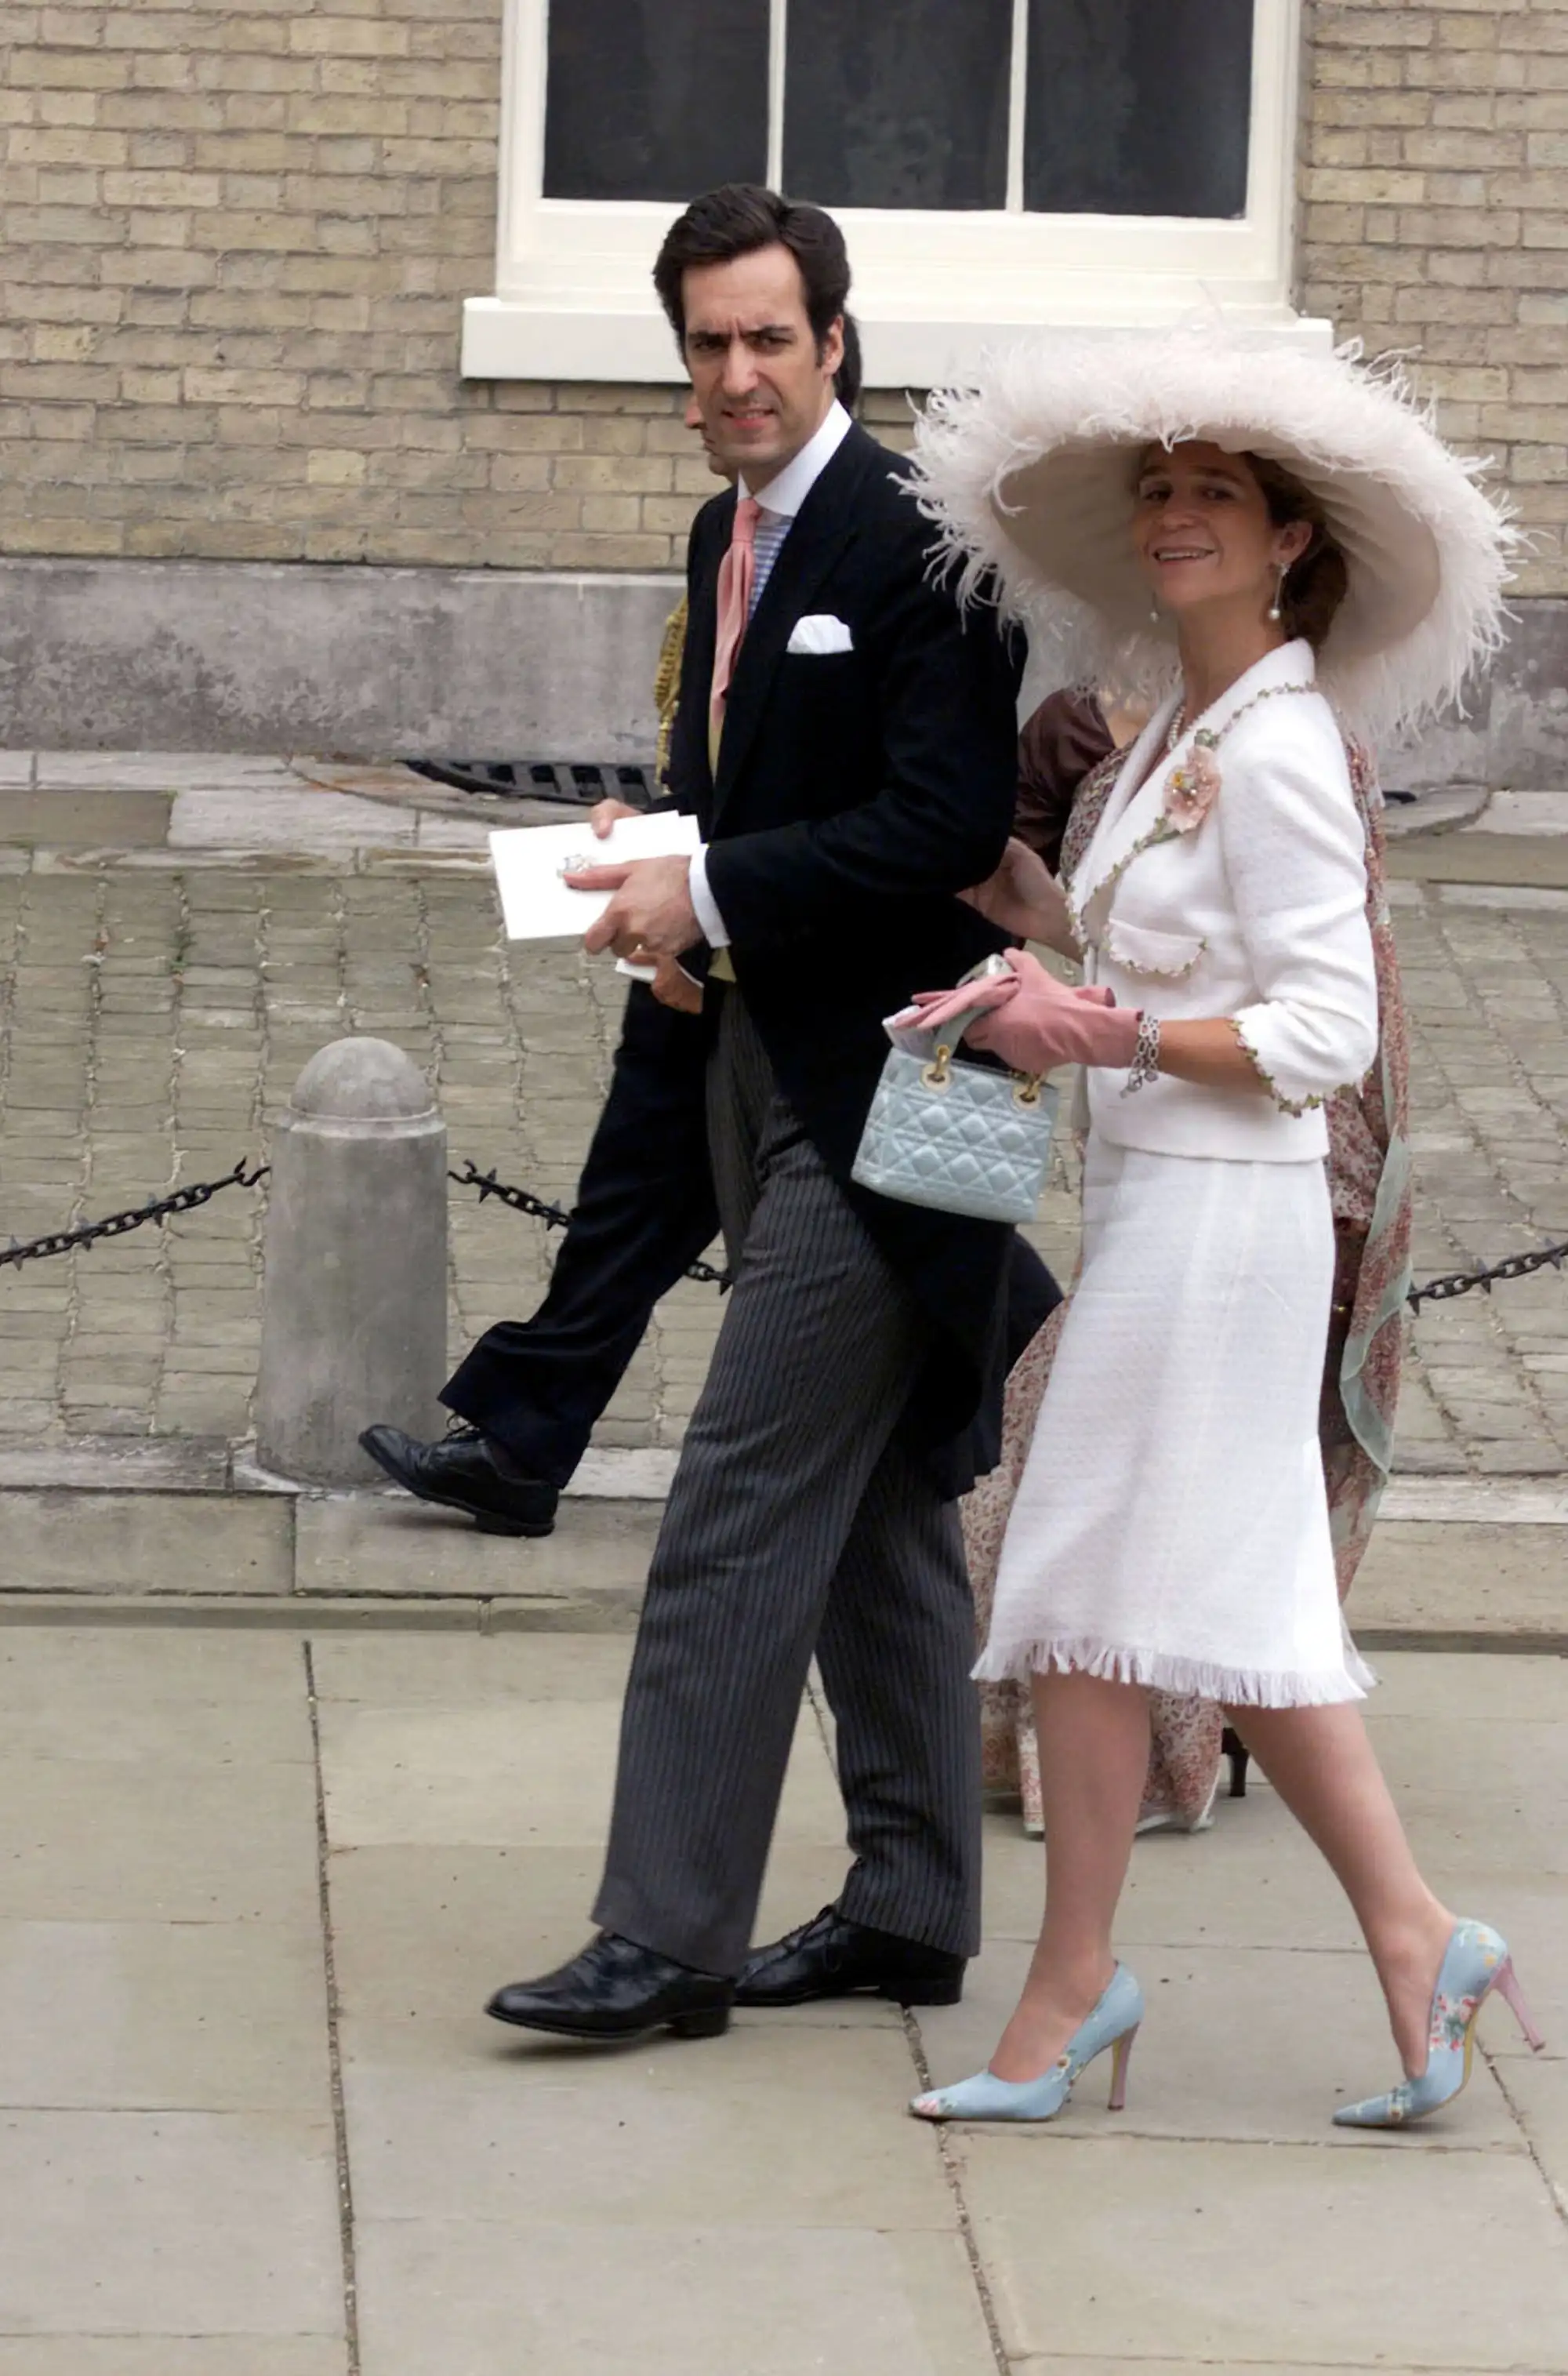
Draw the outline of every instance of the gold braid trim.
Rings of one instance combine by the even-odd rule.
[[[668,762],[671,738],[677,707],[688,615],[687,597],[683,594],[666,623],[653,684],[654,700],[659,721],[655,766],[656,777],[662,784]]]

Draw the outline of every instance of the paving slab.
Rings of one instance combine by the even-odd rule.
[[[1477,1657],[1437,1652],[1404,1651],[1377,1659],[1378,1686],[1364,1704],[1374,1729],[1385,1722],[1406,1717],[1424,1717],[1441,1738],[1443,1729],[1452,1718],[1470,1722],[1568,1722],[1568,1655]]]
[[[1419,836],[1391,842],[1388,851],[1388,873],[1396,881],[1442,884],[1513,885],[1522,881],[1534,888],[1568,889],[1568,841],[1560,837],[1490,832],[1483,826],[1450,834]]]
[[[123,1738],[144,1709],[163,1754],[179,1734],[172,1710],[212,1709],[232,1725],[258,1708],[273,1719],[271,1755],[287,1759],[309,1734],[304,1708],[303,1652],[298,1643],[270,1640],[218,1626],[195,1633],[155,1628],[143,1634],[102,1628],[15,1629],[0,1636],[0,1704],[7,1728],[15,1715],[44,1704],[62,1712],[84,1742]]]
[[[1568,1557],[1563,1531],[1556,1526],[1416,1525],[1390,1522],[1378,1526],[1357,1579],[1350,1616],[1353,1631],[1369,1638],[1448,1633],[1477,1637],[1568,1635]]]
[[[77,2333],[0,2338],[0,2376],[350,2376],[346,2338],[322,2335],[193,2335],[95,2336]]]
[[[318,1923],[313,1919],[292,1922],[0,1921],[0,2107],[278,2113],[329,2121],[331,2103],[324,1960]]]
[[[341,2262],[335,2148],[331,2126],[272,2114],[44,2110],[0,2112],[0,2323],[25,2334],[341,2334]]]
[[[1305,2362],[1275,2358],[1264,2360],[1140,2358],[1135,2363],[1136,2376],[1196,2376],[1200,2369],[1203,2376],[1341,2376],[1347,2363]],[[1110,2370],[1128,2367],[1125,2361],[1099,2357],[1051,2355],[1009,2358],[1009,2376],[1109,2376]],[[1426,2370],[1379,2359],[1375,2376],[1429,2376]],[[1494,2376],[1494,2371],[1477,2368],[1444,2370],[1444,2376]],[[1514,2363],[1509,2376],[1548,2376],[1548,2372]],[[0,2361],[0,2376],[6,2375]]]
[[[1568,2231],[1527,2155],[1431,2151],[1403,2138],[1351,2156],[1298,2145],[1076,2139],[1047,2131],[1036,2134],[959,2132],[953,2145],[1008,2352],[1025,2358],[1055,2350],[1129,2362],[1164,2354],[1174,2333],[1198,2361],[1266,2359],[1281,2351],[1339,2368],[1406,2363],[1431,2369],[1568,2369]]]
[[[48,846],[56,849],[100,850],[108,848],[163,844],[169,825],[170,800],[160,792],[118,789],[100,791],[86,790],[0,790],[0,838],[9,845],[26,847]]]
[[[621,1720],[619,1698],[600,1701],[468,1709],[434,1707],[392,1710],[330,1706],[323,1709],[322,1765],[329,1839],[334,1847],[464,1844],[481,1846],[592,1847],[606,1835]],[[842,1805],[824,1757],[814,1715],[803,1712],[778,1820],[780,1838],[842,1840]]]
[[[256,788],[193,788],[180,790],[173,802],[166,836],[171,849],[271,851],[381,849],[414,843],[416,814],[342,793],[270,785]]]
[[[1568,2220],[1568,2059],[1541,2057],[1513,2057],[1497,2062],[1497,2077],[1530,2149],[1554,2190],[1560,2210]]]
[[[356,2216],[373,2221],[458,2218],[522,2228],[600,2222],[607,2232],[678,2222],[700,2229],[772,2226],[956,2233],[957,2211],[932,2136],[896,2114],[913,2084],[909,2050],[901,2030],[795,2028],[781,2017],[733,2030],[701,2054],[668,2037],[611,2056],[510,2030],[477,2016],[465,2023],[345,2023],[343,2083],[354,2156]]]
[[[140,790],[175,790],[186,788],[227,788],[238,790],[295,783],[294,772],[288,759],[262,754],[138,752],[42,750],[35,754],[34,780],[42,788],[102,788],[119,792]]]
[[[466,1517],[418,1503],[403,1493],[389,1491],[301,1498],[298,1515],[298,1588],[303,1592],[408,1594],[558,1598],[570,1596],[640,1597],[662,1512],[659,1504],[622,1501],[611,1505],[577,1502],[564,1513],[553,1534],[542,1538],[508,1538],[481,1535]]]
[[[30,1920],[161,1921],[308,1920],[318,1904],[314,1776],[308,1768],[276,1764],[227,1768],[161,1764],[149,1766],[0,1756],[0,1802],[6,1810],[6,1849],[0,1857],[0,1917]]]
[[[293,1510],[287,1502],[141,1491],[101,1492],[60,1489],[41,1492],[0,1491],[0,1583],[6,1591],[80,1591],[134,1596],[189,1593],[265,1596],[288,1594],[294,1581]]]
[[[363,2223],[360,2244],[362,2376],[427,2376],[436,2368],[481,2376],[802,2376],[802,2370],[854,2371],[854,2376],[995,2376],[996,2367],[959,2239],[882,2233],[868,2224],[838,2228],[765,2225],[707,2228],[683,2222],[608,2230],[599,2221],[517,2228],[503,2224],[436,2220]]]
[[[565,1703],[619,1700],[631,1657],[630,1642],[600,1636],[534,1634],[479,1639],[436,1639],[423,1642],[413,1655],[406,1642],[382,1634],[362,1639],[317,1641],[313,1652],[315,1690],[320,1702],[364,1703],[383,1710],[457,1705],[469,1710],[544,1701]]]

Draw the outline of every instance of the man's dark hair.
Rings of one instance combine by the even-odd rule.
[[[846,311],[842,317],[843,353],[841,362],[835,375],[836,397],[848,411],[853,413],[859,402],[862,382],[862,354],[859,327],[853,316]]]
[[[652,271],[656,289],[683,355],[685,325],[682,279],[687,268],[728,262],[774,244],[783,244],[792,255],[802,275],[806,310],[820,356],[833,322],[844,312],[850,284],[850,270],[842,234],[835,220],[817,207],[793,203],[763,187],[736,184],[721,185],[695,199],[668,231]]]

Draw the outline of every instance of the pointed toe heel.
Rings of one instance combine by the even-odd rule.
[[[1133,2043],[1144,2015],[1144,2000],[1136,1978],[1120,1964],[1098,2003],[1051,2068],[1035,2079],[1016,2084],[1003,2080],[988,2069],[950,2087],[930,2091],[912,2099],[909,2108],[915,2117],[934,2121],[952,2121],[1042,2122],[1056,2117],[1067,2101],[1077,2078],[1089,2063],[1107,2051],[1112,2052],[1110,2109],[1124,2109],[1127,2065]]]
[[[1508,2002],[1529,2046],[1538,2053],[1546,2043],[1532,2018],[1519,1985],[1506,1942],[1486,1924],[1467,1919],[1455,1924],[1444,1953],[1431,2002],[1426,2070],[1385,2093],[1336,2109],[1332,2117],[1336,2125],[1366,2128],[1401,2127],[1425,2118],[1454,2099],[1465,2087],[1472,2065],[1477,2021],[1482,2005],[1494,1989]]]

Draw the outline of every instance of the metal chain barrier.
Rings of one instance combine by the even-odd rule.
[[[462,1171],[448,1171],[448,1179],[457,1184],[478,1189],[481,1203],[493,1196],[510,1208],[544,1222],[548,1229],[565,1228],[573,1217],[568,1209],[544,1201],[527,1191],[499,1181],[493,1170],[482,1174],[469,1158]],[[698,1283],[715,1285],[724,1293],[731,1285],[730,1274],[698,1259],[687,1267],[685,1276]]]
[[[232,1187],[255,1188],[269,1175],[267,1165],[248,1170],[243,1158],[231,1172],[215,1181],[192,1184],[103,1218],[23,1242],[13,1238],[0,1253],[0,1269],[85,1248],[157,1221],[198,1209]],[[1568,1257],[1568,1241],[1505,1258],[1482,1269],[1441,1276],[1412,1287],[1407,1300],[1414,1310],[1425,1302],[1444,1302],[1479,1289],[1489,1294],[1494,1283],[1526,1277],[1549,1266],[1560,1272]],[[447,1172],[453,1183],[477,1190],[481,1203],[492,1197],[552,1229],[567,1228],[573,1216],[568,1209],[500,1180],[493,1170],[482,1173],[469,1158],[461,1170]],[[690,1265],[685,1275],[698,1283],[729,1289],[730,1272],[700,1260]]]
[[[1423,1301],[1448,1301],[1478,1289],[1490,1294],[1493,1282],[1523,1277],[1549,1265],[1560,1271],[1568,1253],[1568,1241],[1504,1259],[1493,1265],[1477,1271],[1444,1275],[1411,1288],[1407,1301],[1417,1310]]]
[[[232,1172],[214,1182],[187,1185],[161,1198],[150,1198],[142,1205],[94,1221],[24,1242],[13,1238],[0,1254],[0,1267],[18,1266],[27,1262],[89,1247],[100,1241],[124,1235],[148,1223],[199,1209],[229,1187],[254,1187],[267,1176],[269,1166],[247,1170],[243,1158]]]

